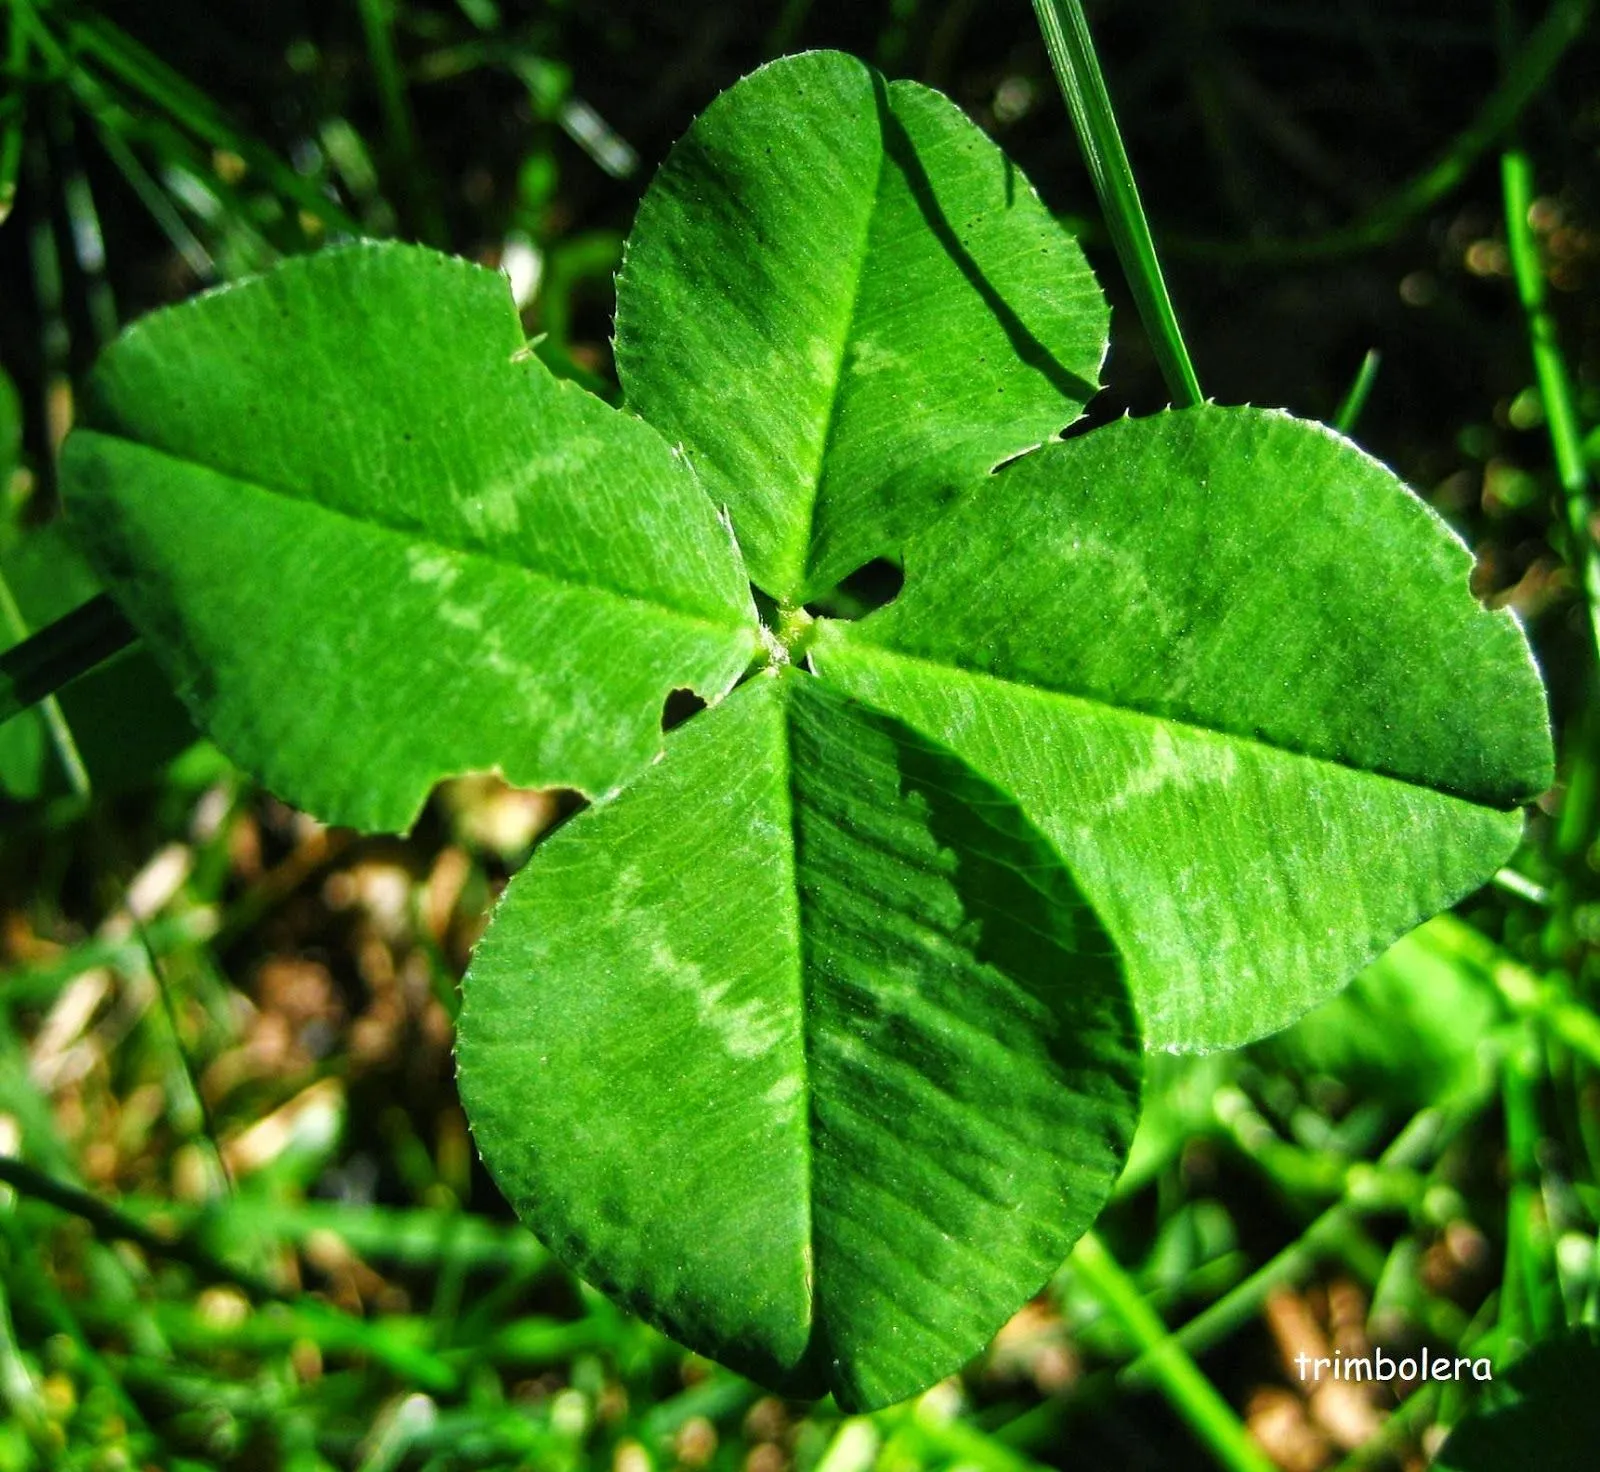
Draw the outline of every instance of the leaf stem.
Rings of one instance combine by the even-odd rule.
[[[1203,396],[1172,305],[1080,0],[1034,0],[1034,7],[1056,77],[1070,113],[1079,144],[1099,198],[1113,242],[1173,403],[1186,407],[1201,404]]]
[[[1079,1241],[1071,1259],[1071,1266],[1140,1347],[1152,1380],[1158,1384],[1176,1410],[1230,1472],[1274,1472],[1274,1464],[1252,1438],[1227,1402],[1184,1350],[1095,1233],[1089,1232]]]

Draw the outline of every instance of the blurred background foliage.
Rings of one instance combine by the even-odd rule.
[[[1583,589],[1596,555],[1588,502],[1600,439],[1600,43],[1579,0],[1120,0],[1089,12],[1200,381],[1211,396],[1328,417],[1352,407],[1357,441],[1396,467],[1475,548],[1478,593],[1527,619],[1551,687],[1562,772],[1501,881],[1398,945],[1342,997],[1282,1035],[1234,1056],[1153,1060],[1148,1116],[1116,1201],[1092,1239],[974,1365],[914,1403],[860,1419],[779,1400],[666,1342],[563,1273],[517,1225],[478,1165],[452,1083],[455,985],[500,885],[569,802],[472,778],[445,785],[406,841],[329,831],[273,802],[202,743],[136,648],[0,732],[0,1468],[741,1469],[1324,1467],[1426,1466],[1471,1400],[1463,1385],[1302,1383],[1296,1354],[1473,1353],[1508,1367],[1525,1348],[1600,1319],[1600,1023],[1593,1009],[1600,927],[1595,646]],[[351,233],[418,238],[504,268],[546,362],[608,394],[611,275],[648,174],[697,110],[745,71],[786,50],[837,46],[946,90],[1018,159],[1053,208],[1076,222],[1116,308],[1108,384],[1090,420],[1154,410],[1166,396],[1104,236],[1029,7],[1021,0],[545,0],[325,0],[321,3],[0,1],[0,648],[72,609],[96,590],[57,521],[52,465],[85,370],[120,325],[154,307]],[[1539,1466],[1560,1466],[1561,1436],[1599,1397],[1507,1403],[1493,1431]],[[1539,1383],[1594,1372],[1589,1353],[1540,1361]]]

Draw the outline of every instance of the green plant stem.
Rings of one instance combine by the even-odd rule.
[[[16,1337],[4,1273],[0,1273],[0,1403],[7,1407],[37,1450],[45,1449],[41,1437],[46,1425],[47,1413],[40,1387]]]
[[[175,1059],[186,1096],[185,1106],[197,1116],[211,1161],[225,1192],[231,1195],[235,1189],[235,1183],[220,1144],[213,1115],[199,1084],[183,1037],[179,1014],[167,972],[152,943],[143,919],[134,913],[130,904],[128,915],[143,952],[145,961],[155,982],[165,1023],[171,1037]]]
[[[1504,891],[1541,908],[1549,908],[1554,901],[1550,890],[1512,868],[1505,867],[1495,873],[1490,882]]]
[[[70,682],[132,644],[137,634],[108,596],[101,594],[60,619],[35,632],[0,655],[0,723],[48,697]]]
[[[1294,1242],[1169,1337],[1192,1357],[1208,1350],[1253,1317],[1274,1288],[1300,1279],[1323,1255],[1355,1255],[1370,1259],[1376,1248],[1362,1235],[1357,1253],[1348,1253],[1364,1213],[1384,1210],[1384,1199],[1354,1193],[1316,1218]],[[1125,1366],[1095,1372],[1074,1388],[1068,1399],[1048,1401],[1006,1423],[996,1434],[1005,1444],[1042,1447],[1059,1436],[1066,1418],[1107,1402],[1120,1387],[1146,1387],[1157,1383],[1157,1358],[1145,1349]],[[1437,1157],[1462,1126],[1479,1113],[1493,1095],[1485,1090],[1458,1097],[1449,1107],[1423,1109],[1409,1121],[1380,1156],[1376,1169],[1420,1170]],[[1410,1308],[1417,1320],[1439,1339],[1455,1345],[1471,1338],[1471,1325],[1463,1328],[1458,1311],[1442,1300],[1426,1297]],[[1375,1281],[1377,1272],[1368,1270],[1367,1281]]]
[[[741,1378],[725,1373],[717,1373],[671,1397],[661,1401],[643,1413],[638,1423],[638,1437],[648,1446],[665,1442],[693,1418],[702,1417],[714,1421],[741,1415],[763,1394],[759,1388]]]
[[[90,119],[108,157],[188,268],[201,283],[210,283],[216,276],[216,262],[188,226],[168,196],[117,132],[99,112],[90,112]]]
[[[0,1156],[0,1181],[13,1186],[18,1192],[85,1220],[101,1238],[132,1242],[150,1254],[183,1263],[205,1281],[234,1284],[271,1305],[271,1312],[254,1314],[238,1327],[219,1327],[176,1305],[157,1305],[156,1320],[168,1334],[187,1335],[190,1342],[212,1349],[237,1343],[253,1348],[283,1348],[305,1337],[332,1351],[368,1354],[398,1374],[434,1391],[450,1391],[459,1383],[455,1369],[426,1347],[399,1333],[395,1318],[374,1325],[309,1298],[285,1293],[247,1271],[219,1259],[190,1238],[169,1239],[82,1189],[57,1181],[21,1161]],[[426,1326],[417,1321],[416,1334],[426,1333]]]
[[[908,1463],[915,1466],[950,1465],[986,1472],[1045,1472],[1041,1464],[1024,1456],[978,1428],[940,1413],[925,1396],[906,1405],[895,1407],[871,1418],[878,1432],[885,1433],[881,1453],[865,1465],[892,1466]],[[848,1463],[840,1457],[840,1467],[861,1466],[860,1462]]]
[[[1034,7],[1055,74],[1070,113],[1079,144],[1099,198],[1115,248],[1173,402],[1183,407],[1201,404],[1203,396],[1172,305],[1080,0],[1034,0]]]
[[[449,1393],[460,1384],[456,1370],[429,1347],[430,1326],[422,1319],[392,1314],[370,1321],[334,1309],[308,1295],[271,1304],[235,1323],[216,1323],[186,1304],[169,1301],[156,1302],[152,1313],[177,1348],[201,1356],[235,1349],[262,1354],[285,1351],[301,1340],[310,1340],[326,1353],[369,1356],[400,1377],[434,1393]]]
[[[201,281],[209,282],[215,274],[214,262],[183,221],[171,201],[134,154],[123,135],[132,121],[125,108],[112,99],[87,70],[74,65],[50,33],[41,26],[36,33],[42,55],[58,74],[65,77],[75,99],[91,121],[106,153],[181,257]]]
[[[1594,0],[1556,0],[1514,58],[1501,82],[1470,123],[1435,162],[1417,174],[1375,209],[1351,225],[1313,237],[1243,241],[1171,238],[1168,246],[1191,258],[1228,263],[1295,264],[1350,255],[1382,246],[1456,189],[1481,157],[1512,127],[1525,108],[1541,93],[1554,69],[1587,27]]]
[[[1328,1472],[1354,1472],[1378,1463],[1390,1464],[1395,1460],[1392,1450],[1403,1438],[1421,1432],[1431,1419],[1442,1393],[1438,1382],[1420,1387],[1385,1419],[1373,1435],[1332,1468]]]
[[[343,1205],[319,1201],[279,1202],[247,1196],[209,1206],[203,1214],[207,1232],[250,1234],[300,1246],[319,1234],[332,1234],[366,1262],[390,1262],[407,1268],[439,1268],[455,1265],[461,1268],[492,1271],[496,1276],[541,1269],[554,1261],[536,1239],[519,1227],[503,1227],[479,1217],[441,1209]],[[147,1203],[149,1211],[169,1210],[165,1203]]]
[[[49,1327],[50,1331],[71,1340],[80,1352],[86,1379],[101,1388],[122,1415],[138,1443],[148,1443],[149,1435],[142,1414],[120,1381],[88,1338],[74,1310],[38,1257],[31,1239],[13,1211],[0,1209],[0,1234],[9,1249],[16,1284],[25,1285],[31,1308]],[[8,1163],[0,1157],[0,1166]]]
[[[1231,1408],[1147,1304],[1138,1289],[1094,1232],[1081,1238],[1071,1260],[1072,1267],[1141,1348],[1150,1363],[1150,1375],[1179,1413],[1211,1450],[1219,1463],[1233,1472],[1273,1472],[1274,1464],[1254,1441]]]
[[[0,974],[0,1007],[37,1006],[47,1002],[72,980],[94,966],[107,966],[124,971],[138,967],[145,954],[137,937],[97,936],[37,967],[15,969]],[[206,906],[176,916],[159,918],[146,927],[149,944],[160,957],[210,940],[217,936],[223,920],[214,907]]]
[[[1600,660],[1600,560],[1591,523],[1593,507],[1589,492],[1589,478],[1575,398],[1548,305],[1545,280],[1529,218],[1533,192],[1531,163],[1522,151],[1514,149],[1502,154],[1501,171],[1507,241],[1513,276],[1525,317],[1534,368],[1563,497],[1572,561],[1585,597],[1596,656]]]
[[[779,56],[785,54],[791,47],[797,35],[809,16],[814,0],[785,0],[777,19],[767,34],[762,55]]]
[[[1560,982],[1547,980],[1499,948],[1495,943],[1458,918],[1447,914],[1436,917],[1417,933],[1437,954],[1469,966],[1498,991],[1514,1012],[1535,1022],[1541,1029],[1595,1067],[1600,1069],[1600,1016],[1574,1000]]]

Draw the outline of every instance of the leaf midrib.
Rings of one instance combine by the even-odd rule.
[[[1104,697],[1048,685],[1036,684],[964,665],[957,660],[910,653],[889,644],[851,638],[846,631],[829,634],[827,628],[838,628],[838,620],[818,620],[820,628],[811,648],[825,657],[826,641],[838,641],[833,645],[941,672],[953,672],[977,680],[1070,701],[1137,720],[1176,727],[1328,767],[1389,782],[1496,813],[1513,813],[1521,802],[1502,808],[1477,796],[1409,776],[1381,766],[1366,766],[1348,759],[1306,751],[1188,717],[1170,715],[1121,704]]]
[[[799,826],[800,795],[797,791],[789,694],[779,688],[777,704],[784,777],[781,790],[786,807],[783,816],[791,839],[785,850],[789,868],[788,879],[793,902],[791,910],[793,951],[796,961],[795,983],[800,1022],[799,1030],[802,1068],[801,1147],[804,1159],[805,1275],[807,1342],[801,1366],[816,1364],[815,1342],[818,1331],[816,1230],[814,1204],[814,1143],[817,1119],[814,1096],[806,929],[803,918],[804,902],[800,884],[800,853],[802,841]]]
[[[424,547],[467,559],[476,559],[512,569],[536,581],[586,593],[693,624],[724,635],[734,632],[755,633],[754,626],[732,616],[726,625],[706,615],[578,577],[547,571],[484,547],[465,547],[444,539],[431,529],[400,526],[387,520],[359,514],[315,499],[309,495],[216,468],[201,460],[174,453],[121,434],[87,426],[78,432],[82,438],[112,441],[141,454],[182,467],[195,469],[266,496],[294,503],[355,526],[403,539],[410,545]]]

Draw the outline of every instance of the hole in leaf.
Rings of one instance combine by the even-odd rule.
[[[842,580],[832,591],[807,606],[808,611],[819,616],[845,620],[860,619],[893,601],[899,595],[904,583],[904,570],[898,563],[888,558],[876,558],[862,566]]]
[[[707,702],[689,688],[678,688],[669,692],[664,703],[661,721],[662,732],[669,732],[706,708]]]

